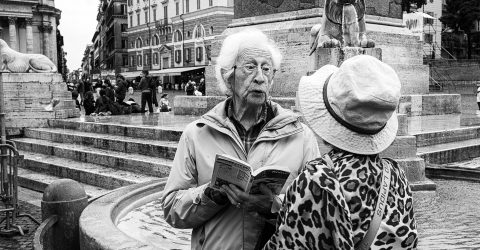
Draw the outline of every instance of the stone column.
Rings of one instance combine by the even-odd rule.
[[[56,17],[54,16],[52,16],[50,21],[52,25],[50,27],[52,28],[50,38],[51,49],[50,52],[50,58],[55,65],[58,65],[57,48],[57,32]]]
[[[40,29],[39,30],[43,33],[43,54],[48,57],[51,58],[50,53],[50,33],[52,29],[53,28],[49,25],[41,25],[37,27]]]
[[[15,17],[8,17],[9,25],[9,32],[10,46],[13,50],[17,50],[18,52],[17,39],[17,33],[16,24],[17,18]]]
[[[33,53],[33,37],[32,22],[33,22],[32,18],[26,18],[26,43],[27,53]]]

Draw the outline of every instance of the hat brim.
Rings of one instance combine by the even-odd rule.
[[[398,126],[398,120],[395,112],[380,132],[372,135],[358,133],[348,129],[335,120],[335,119],[328,111],[325,106],[323,98],[323,87],[327,78],[338,70],[337,66],[329,65],[323,67],[311,76],[305,76],[301,78],[298,92],[298,96],[300,108],[308,125],[317,135],[330,144],[346,151],[357,154],[368,155],[378,154],[388,148],[392,143],[396,137]]]

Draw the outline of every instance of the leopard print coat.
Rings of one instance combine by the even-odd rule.
[[[267,243],[263,249],[353,249],[357,248],[367,231],[375,209],[380,189],[382,174],[382,162],[391,165],[391,183],[386,207],[382,222],[370,249],[415,249],[418,240],[412,200],[412,195],[405,174],[394,161],[382,161],[378,155],[356,155],[335,148],[328,154],[333,162],[333,169],[329,168],[323,158],[319,158],[307,163],[304,171],[294,181],[289,188],[277,221],[277,230]]]

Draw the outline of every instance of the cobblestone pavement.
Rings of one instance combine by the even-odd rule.
[[[4,250],[17,249],[33,249],[33,238],[38,225],[27,217],[21,217],[17,219],[16,224],[20,225],[24,231],[28,228],[28,232],[24,236],[18,235],[11,237],[6,237],[0,236],[0,249]],[[19,201],[20,214],[29,214],[33,216],[36,220],[41,221],[41,212],[39,207],[23,201]],[[5,227],[5,221],[0,225],[1,229]]]

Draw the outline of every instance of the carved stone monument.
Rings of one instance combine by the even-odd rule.
[[[2,65],[1,70],[6,70],[13,73],[25,73],[29,72],[42,73],[52,73],[57,72],[57,67],[49,58],[44,55],[40,54],[27,54],[18,52],[10,48],[4,40],[0,39],[0,57]]]
[[[32,127],[48,127],[48,119],[62,119],[80,116],[79,110],[76,107],[75,100],[72,100],[72,96],[63,80],[61,75],[56,73],[0,73],[0,85],[3,89],[4,101],[6,117],[5,116],[7,135],[22,135],[24,128]]]

